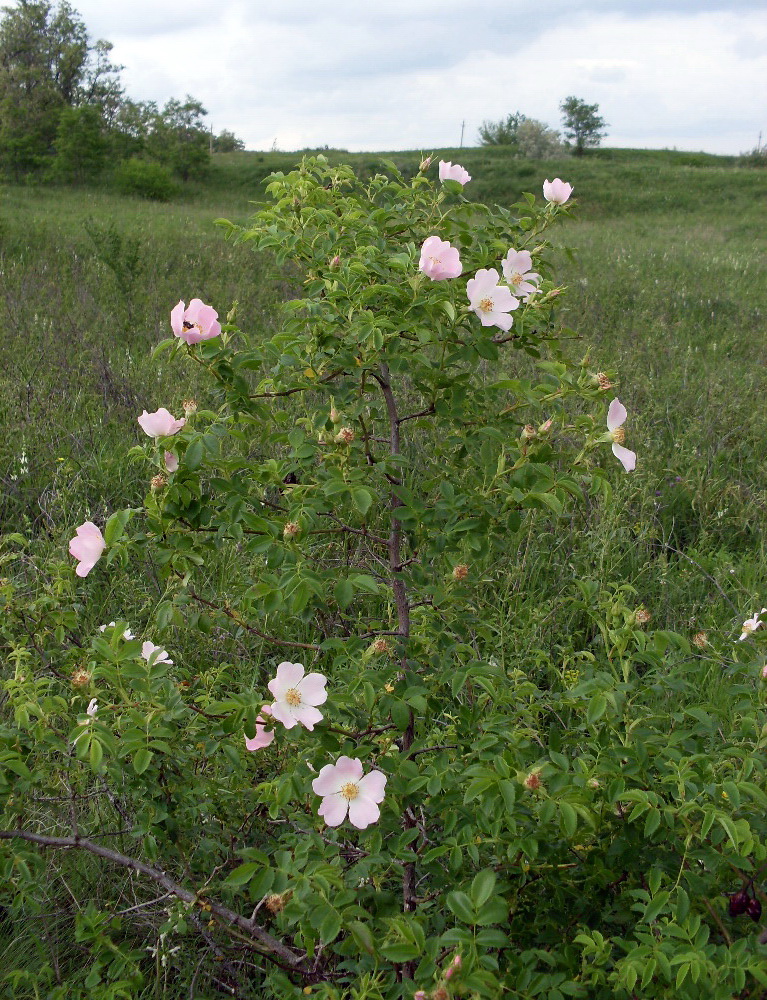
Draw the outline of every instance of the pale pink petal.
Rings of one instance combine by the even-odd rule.
[[[360,795],[374,802],[381,802],[384,797],[387,778],[383,773],[377,770],[373,770],[359,780],[358,784],[360,789]]]
[[[338,758],[336,765],[336,772],[343,782],[359,782],[363,773],[363,767],[362,762],[358,759],[343,755]]]
[[[273,730],[265,730],[265,720],[259,715],[256,721],[256,735],[252,738],[245,737],[246,748],[252,752],[270,745],[274,739],[275,734]]]
[[[364,829],[373,823],[377,822],[380,817],[380,811],[379,807],[375,802],[360,795],[356,798],[351,800],[348,805],[349,811],[349,820],[354,826],[360,829]]]
[[[326,689],[327,678],[323,675],[319,673],[312,673],[307,675],[298,683],[297,688],[300,694],[303,703],[316,706],[324,703],[327,699],[328,695]]]
[[[512,294],[509,288],[502,285],[498,285],[493,294],[494,302],[496,310],[503,311],[511,311],[516,310],[519,306],[519,302]]]
[[[612,449],[613,453],[618,460],[623,464],[625,471],[630,472],[634,470],[636,465],[636,454],[632,451],[616,443],[612,443]]]
[[[173,453],[165,450],[164,458],[166,469],[171,474],[177,472],[179,465],[179,458]]]
[[[181,337],[183,330],[183,323],[185,307],[185,303],[181,299],[171,312],[170,320],[173,332],[176,337]]]
[[[327,825],[333,827],[339,826],[345,818],[349,804],[346,798],[336,792],[327,796],[323,799],[318,810],[318,814],[323,817]]]
[[[285,661],[277,665],[276,675],[267,685],[272,694],[278,699],[282,697],[284,693],[292,688],[296,687],[304,675],[304,668],[302,664]]]
[[[298,721],[293,712],[285,702],[276,701],[270,706],[271,716],[285,726],[285,728],[290,729],[297,725]]]
[[[346,779],[338,777],[336,771],[336,765],[332,764],[328,764],[322,767],[318,775],[312,782],[312,789],[317,795],[326,796],[338,792]]]
[[[616,397],[610,404],[607,417],[607,424],[608,430],[612,432],[621,426],[627,418],[627,413],[626,409]]]
[[[321,712],[317,708],[307,705],[302,704],[292,709],[294,719],[311,732],[315,724],[319,723],[324,718]]]
[[[103,536],[99,528],[93,522],[87,521],[76,529],[76,536],[69,542],[69,553],[80,562],[75,571],[78,576],[83,577],[87,576],[102,554],[106,546]]]

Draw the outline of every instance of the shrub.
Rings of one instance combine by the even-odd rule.
[[[728,998],[767,985],[767,976],[748,930],[759,918],[767,829],[763,738],[754,719],[745,641],[728,654],[739,707],[735,720],[698,707],[687,639],[653,627],[628,585],[576,579],[566,603],[517,622],[512,595],[494,615],[510,564],[532,533],[554,536],[572,504],[609,502],[611,472],[634,465],[622,439],[627,412],[612,396],[611,378],[565,352],[548,229],[568,209],[527,196],[511,209],[490,209],[467,200],[460,180],[431,184],[423,169],[408,183],[391,163],[365,182],[318,155],[269,183],[270,204],[230,236],[301,270],[302,283],[272,338],[194,299],[172,309],[172,336],[155,350],[208,373],[214,405],[141,415],[150,442],[130,452],[152,478],[143,505],[113,512],[101,529],[87,519],[69,544],[79,566],[19,564],[0,584],[0,634],[7,667],[0,733],[0,863],[10,919],[54,905],[65,914],[73,902],[47,900],[44,849],[65,860],[79,854],[76,939],[82,950],[67,969],[67,997],[134,995],[151,977],[223,989],[231,995],[330,998],[576,997]],[[129,560],[151,576],[159,596],[139,639],[113,611]],[[551,618],[567,613],[567,643],[555,659],[539,638]],[[26,540],[6,538],[3,565],[11,566]],[[564,203],[568,187],[558,178],[548,188]],[[6,981],[21,984],[26,970],[10,969]]]
[[[178,188],[169,170],[162,165],[137,158],[132,158],[118,165],[114,175],[114,181],[117,188],[123,194],[135,195],[146,199],[160,201],[168,201],[178,194]]]

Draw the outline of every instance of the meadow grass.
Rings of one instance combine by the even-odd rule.
[[[577,248],[572,258],[559,254],[559,275],[568,289],[559,318],[578,333],[573,353],[590,352],[593,368],[617,373],[617,393],[629,411],[627,444],[639,454],[637,472],[627,477],[605,448],[614,488],[611,501],[585,499],[560,518],[537,522],[509,542],[508,557],[485,585],[494,596],[485,641],[502,662],[560,677],[564,666],[600,639],[579,598],[576,581],[594,582],[604,614],[621,602],[649,609],[651,628],[708,632],[712,645],[691,657],[701,701],[733,726],[744,711],[742,700],[731,696],[720,653],[731,659],[740,621],[767,602],[767,557],[764,534],[767,488],[762,457],[767,425],[764,409],[767,294],[764,172],[737,167],[733,159],[664,152],[599,150],[597,155],[533,163],[511,159],[502,149],[442,150],[436,156],[461,163],[473,174],[472,195],[501,204],[513,204],[526,189],[539,195],[542,179],[559,176],[574,183],[579,206],[558,239]],[[298,281],[245,247],[226,243],[213,223],[221,215],[244,223],[270,171],[291,169],[297,154],[218,155],[208,185],[192,188],[175,204],[153,204],[104,192],[5,187],[0,194],[0,304],[4,333],[0,341],[0,531],[29,535],[28,567],[39,568],[46,556],[66,560],[66,543],[77,523],[140,501],[147,489],[145,469],[124,459],[127,449],[144,438],[135,420],[141,410],[166,406],[178,415],[183,399],[194,395],[205,404],[206,382],[192,362],[150,358],[152,347],[169,334],[168,313],[179,298],[201,297],[225,315],[235,303],[242,328],[266,335],[279,328],[279,306]],[[163,593],[152,565],[132,566],[130,593],[115,593],[108,573],[94,581],[83,617],[93,626],[106,606],[134,621],[148,619]],[[240,651],[234,637],[218,629],[205,652],[207,665],[236,661]],[[188,663],[203,655],[189,635],[171,628],[162,639]],[[380,169],[380,155],[327,153],[332,160],[350,162],[362,173]],[[84,896],[98,897],[99,871],[67,867],[67,880],[80,878]],[[20,964],[37,928],[6,942],[5,962]],[[389,154],[406,173],[416,171],[420,153]],[[65,942],[56,946],[60,962],[77,961],[77,950]],[[248,568],[221,564],[207,570],[223,579]],[[159,975],[150,995],[164,996]]]

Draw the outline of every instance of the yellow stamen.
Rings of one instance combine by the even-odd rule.
[[[493,311],[494,305],[493,299],[488,297],[484,297],[479,303],[479,308],[484,312],[489,312]]]
[[[299,691],[295,688],[290,688],[285,695],[285,702],[292,707],[298,707],[301,703],[301,696]]]
[[[344,784],[340,790],[340,794],[349,801],[354,800],[359,794],[359,786],[355,783],[349,782]]]
[[[619,427],[612,431],[612,437],[615,443],[619,444],[623,444],[625,441],[625,431],[623,427]]]

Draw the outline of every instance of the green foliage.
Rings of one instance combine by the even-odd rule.
[[[569,96],[559,105],[563,116],[563,127],[565,136],[574,147],[575,156],[582,156],[587,148],[598,146],[606,131],[607,125],[606,121],[598,114],[599,104],[590,105],[580,98]]]
[[[202,119],[207,113],[200,103],[187,94],[185,101],[170,99],[155,119],[146,141],[148,154],[166,166],[184,181],[206,175],[209,163],[209,136]]]
[[[528,121],[527,117],[520,112],[508,114],[505,119],[497,121],[484,121],[479,128],[478,138],[483,146],[517,146],[519,129],[522,124]]]
[[[46,247],[16,193],[9,236],[3,295],[14,310],[20,386],[34,385],[39,354],[68,378],[64,355],[49,356],[84,304],[54,295],[91,284],[90,259],[101,291],[112,289],[122,264],[132,273],[132,236],[146,226],[133,294],[142,298],[129,342],[149,344],[166,324],[143,289],[180,261],[158,302],[194,295],[188,275],[198,268],[207,302],[240,295],[239,322],[218,341],[162,354],[133,375],[138,399],[109,443],[103,423],[87,438],[70,394],[67,433],[82,435],[65,496],[37,542],[17,536],[3,540],[3,831],[20,827],[68,837],[73,806],[82,836],[127,831],[93,840],[170,874],[194,899],[153,903],[165,890],[103,857],[7,841],[1,850],[13,934],[38,935],[34,960],[17,949],[6,966],[8,995],[34,996],[32,981],[68,996],[140,995],[142,981],[186,993],[199,961],[198,992],[214,994],[216,979],[241,995],[296,995],[389,997],[447,986],[454,995],[710,997],[760,996],[765,986],[755,923],[727,916],[727,892],[764,885],[763,707],[754,695],[763,647],[730,641],[731,614],[710,576],[737,607],[760,596],[761,415],[752,409],[764,377],[742,352],[758,330],[758,217],[746,224],[747,172],[684,168],[664,192],[732,190],[698,222],[727,219],[705,246],[690,236],[690,201],[655,209],[650,230],[631,216],[639,197],[612,164],[577,164],[576,188],[591,221],[578,227],[580,259],[569,267],[571,293],[555,297],[548,325],[517,314],[513,331],[547,333],[531,353],[496,344],[497,359],[478,357],[493,339],[465,309],[463,282],[419,282],[416,265],[424,233],[446,232],[461,249],[465,275],[496,260],[493,213],[450,196],[437,203],[438,226],[426,212],[440,196],[418,177],[411,188],[394,173],[362,183],[319,162],[274,181],[277,202],[243,230],[230,258],[209,261],[201,215],[192,257],[188,230],[163,206],[102,204],[118,220],[66,253],[73,274],[18,276],[31,247]],[[640,469],[630,481],[611,463],[612,498],[587,491],[613,456],[600,444],[572,465],[600,399],[590,363],[572,364],[555,337],[561,323],[585,323],[608,367],[619,365]],[[330,676],[326,718],[312,733],[280,730],[273,746],[250,757],[243,749],[278,659],[300,659]],[[363,831],[322,826],[311,786],[315,770],[344,751],[389,775],[380,823]],[[138,411],[188,396],[191,377],[204,402],[172,445],[182,459],[179,472],[127,523],[125,509],[163,459],[150,445],[122,459]],[[290,948],[311,949],[323,982],[278,969],[256,948],[247,967],[218,904],[250,917]],[[101,527],[112,510],[126,530],[86,581],[75,580],[63,551],[86,507]],[[405,579],[414,607],[404,671],[397,634],[376,654],[370,632],[398,630],[383,537],[401,523]],[[535,229],[541,212],[521,202],[497,237],[502,249],[528,243],[550,289],[556,252]],[[436,410],[401,424],[401,461],[388,457],[391,427],[372,374],[384,356],[407,414]],[[265,300],[243,297],[273,275],[292,299],[275,327]],[[242,256],[247,246],[267,242],[301,266],[283,270]],[[21,310],[31,284],[57,323],[48,343],[39,318]],[[142,638],[166,642],[176,664],[149,666],[139,653]],[[259,278],[208,294],[208,282],[236,264]],[[718,274],[716,342],[698,335],[711,321],[706,293],[708,271]],[[415,864],[418,905],[402,913],[402,873]],[[709,644],[701,651],[687,641],[690,616],[705,616]],[[273,647],[252,631],[321,646],[321,651]],[[522,425],[552,415],[551,434],[522,439]],[[100,309],[104,351],[126,343]],[[354,441],[339,444],[332,408],[354,427]],[[45,941],[36,916],[60,915]],[[650,626],[636,620],[640,597],[655,615]],[[535,390],[555,391],[572,379],[567,395],[551,402]],[[461,975],[443,977],[457,949],[462,955]],[[709,395],[703,420],[694,405],[704,384]],[[393,522],[389,495],[396,488],[403,508]],[[301,526],[292,542],[283,533],[289,517]],[[91,696],[100,702],[92,724],[84,713]],[[85,905],[73,930],[72,894]],[[24,489],[15,439],[14,483]],[[407,302],[408,323],[390,324]],[[121,638],[128,622],[141,639]]]
[[[83,183],[95,179],[102,171],[106,163],[108,144],[103,132],[103,121],[99,109],[94,106],[88,105],[77,108],[64,108],[60,114],[55,143],[56,153],[52,169],[53,175],[56,179],[76,183]]]
[[[178,194],[178,187],[169,169],[161,164],[136,157],[132,158],[119,164],[114,173],[114,183],[118,191],[124,194],[133,195],[155,201],[168,201]]]
[[[213,152],[222,153],[236,152],[244,150],[245,146],[244,141],[240,139],[231,131],[224,129],[217,135],[212,138],[212,144]]]

